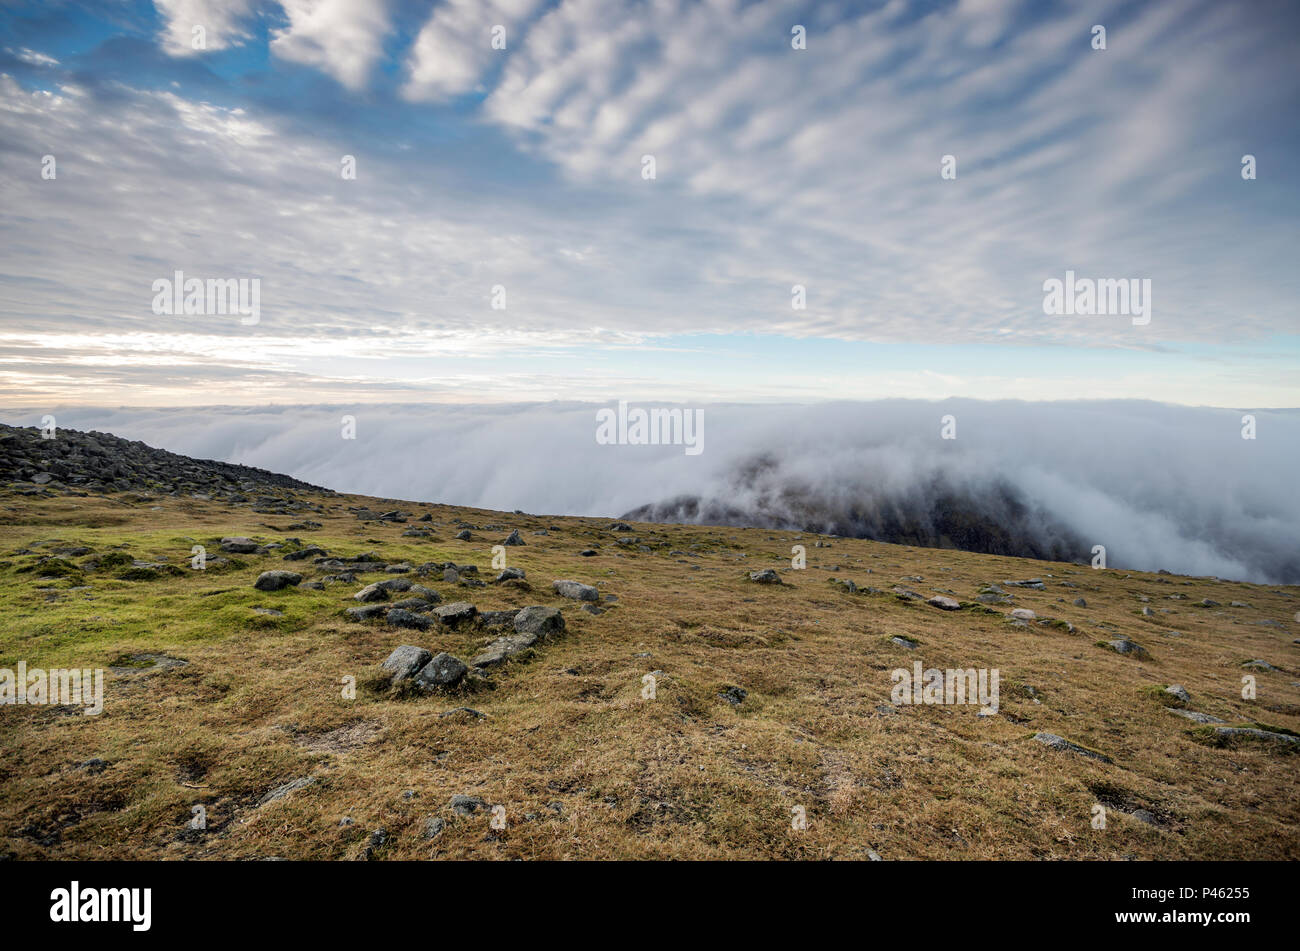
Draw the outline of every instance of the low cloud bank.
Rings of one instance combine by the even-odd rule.
[[[703,452],[691,456],[682,445],[600,444],[595,435],[600,404],[553,403],[506,406],[405,406],[54,410],[59,427],[105,431],[191,456],[257,466],[346,492],[549,514],[605,515],[826,531],[893,541],[1086,562],[1094,545],[1106,546],[1108,565],[1275,583],[1300,583],[1300,506],[1295,487],[1300,465],[1300,410],[1255,411],[1257,439],[1242,439],[1242,412],[1131,401],[1062,403],[888,401],[812,405],[716,405],[703,407]],[[5,422],[35,426],[49,409],[6,413]],[[954,416],[956,439],[940,438],[944,415]],[[344,415],[355,416],[356,439],[342,439]]]

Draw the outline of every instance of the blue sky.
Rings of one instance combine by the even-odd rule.
[[[0,399],[12,406],[593,399],[796,401],[883,397],[1064,399],[1130,397],[1244,408],[1300,405],[1300,318],[1297,314],[1298,11],[1294,3],[1060,3],[1037,0],[853,4],[350,0],[55,3],[0,8]],[[199,278],[259,278],[262,314],[254,327],[226,315],[155,315],[151,282],[180,270]],[[1151,323],[1113,316],[1044,315],[1042,283],[1065,274],[1152,281]],[[1242,180],[1242,155],[1256,156],[1258,178]],[[792,285],[806,286],[807,309],[791,308]],[[956,179],[940,178],[942,156],[956,156]],[[356,180],[339,175],[343,155],[356,157]],[[1092,49],[1093,26],[1106,27],[1106,50]],[[805,27],[806,49],[791,48],[793,26]],[[41,178],[45,155],[56,157],[57,177]],[[490,306],[495,285],[506,288],[505,310]],[[505,27],[505,49],[492,49],[492,27]],[[642,178],[645,154],[655,156],[656,178]]]

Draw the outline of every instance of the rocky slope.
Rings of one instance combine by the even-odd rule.
[[[793,532],[528,515],[341,495],[218,468],[183,459],[160,482],[138,461],[122,492],[76,468],[91,450],[44,456],[7,431],[8,481],[0,484],[0,670],[103,669],[103,712],[54,703],[0,705],[0,855],[27,858],[1022,858],[1299,858],[1300,588],[1110,570]],[[999,678],[995,703],[900,688],[918,669]]]

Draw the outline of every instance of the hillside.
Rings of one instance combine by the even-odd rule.
[[[3,430],[0,443],[0,668],[104,668],[104,712],[89,717],[75,706],[17,704],[0,709],[0,854],[18,858],[526,858],[1086,859],[1299,858],[1300,589],[1125,571],[765,529],[719,528],[510,513],[338,494],[258,470],[177,458],[99,434],[61,433],[43,446],[34,430]],[[998,670],[1001,687],[995,714],[971,704],[899,704],[890,672],[922,668]],[[395,675],[379,665],[404,644],[464,661],[418,655]],[[506,576],[493,566],[493,547],[505,541]],[[808,567],[792,569],[792,548],[803,545]],[[1243,699],[1243,676],[1255,678],[1256,699]],[[751,579],[772,568],[779,583]]]

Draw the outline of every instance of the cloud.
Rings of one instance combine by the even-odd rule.
[[[489,71],[494,57],[500,59],[511,46],[511,34],[538,6],[540,0],[448,0],[438,6],[417,35],[406,64],[408,77],[402,92],[407,98],[418,101],[442,101],[476,89]],[[504,47],[494,50],[492,31],[498,26],[504,28]]]
[[[1056,403],[890,400],[810,406],[721,404],[704,406],[704,453],[688,457],[680,446],[598,445],[595,440],[597,404],[572,403],[423,407],[401,405],[167,409],[45,409],[5,412],[4,422],[33,426],[49,411],[64,428],[105,431],[191,456],[254,465],[336,489],[385,497],[552,514],[616,516],[645,505],[695,497],[703,509],[732,512],[731,522],[847,532],[893,524],[928,531],[939,525],[986,523],[1057,557],[1087,563],[1096,544],[1105,545],[1109,566],[1269,582],[1300,583],[1300,563],[1294,542],[1300,527],[1293,482],[1300,460],[1300,411],[1257,413],[1257,440],[1241,439],[1241,413],[1130,401]],[[941,415],[955,415],[957,439],[940,439]],[[356,441],[341,439],[342,415],[356,416]]]
[[[370,71],[382,54],[383,39],[392,26],[388,0],[280,0],[289,22],[287,27],[271,32],[270,52],[286,60],[322,69],[350,89],[360,89],[366,84]]]
[[[251,35],[245,21],[252,12],[252,0],[155,0],[155,4],[165,21],[161,42],[163,49],[173,56],[194,55],[203,51],[217,51],[244,41]],[[196,50],[194,45],[195,27],[202,27],[204,40],[202,50]]]

